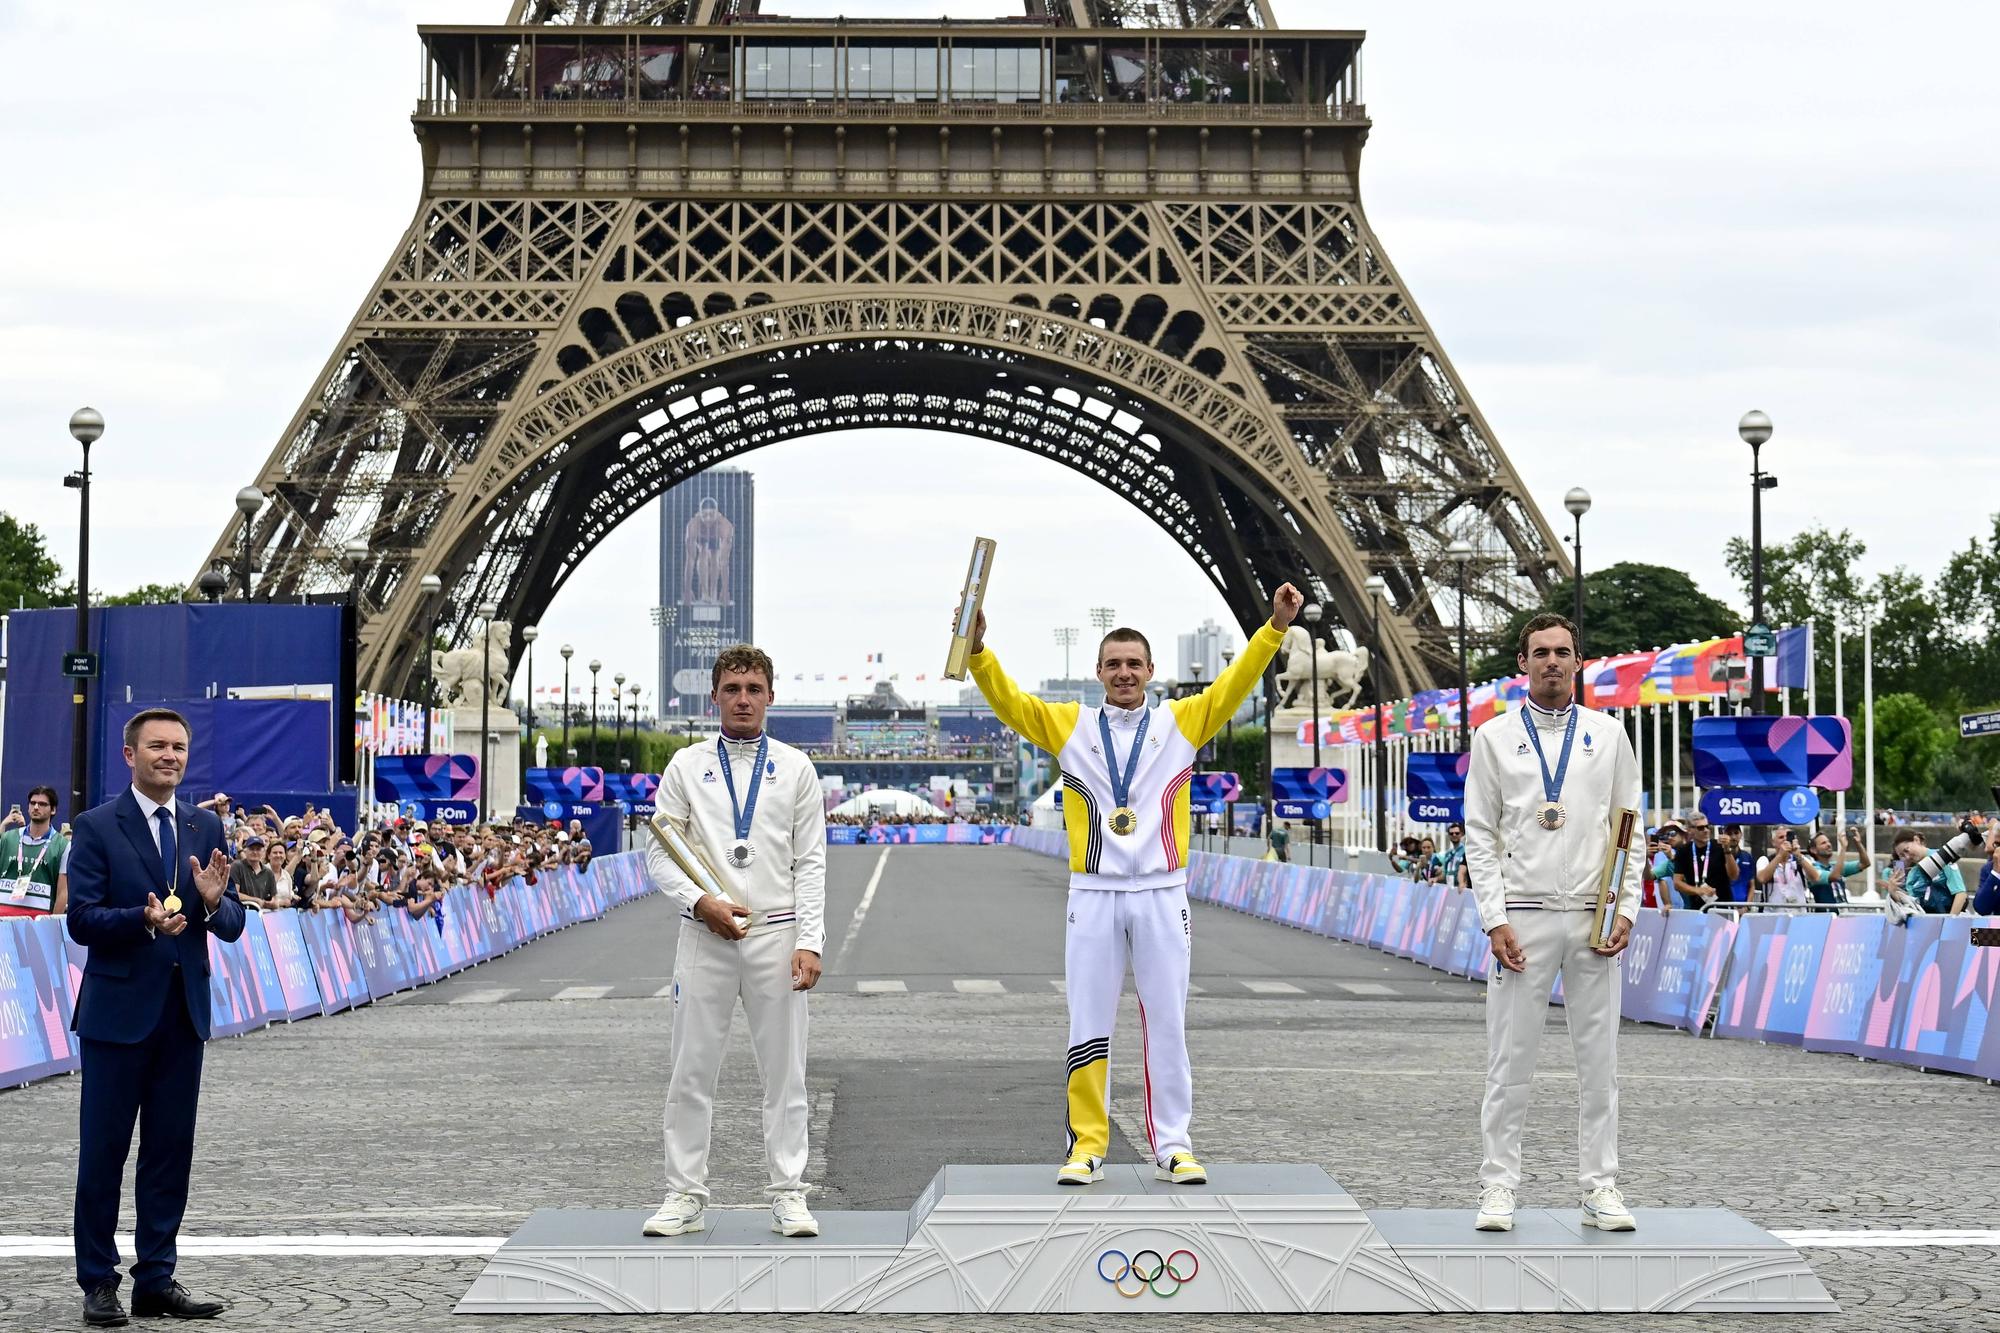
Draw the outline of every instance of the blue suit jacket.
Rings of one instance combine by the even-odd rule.
[[[135,796],[129,788],[112,800],[83,813],[75,820],[69,864],[68,932],[88,953],[72,1027],[85,1039],[128,1044],[147,1040],[160,1019],[176,963],[194,1029],[204,1041],[210,1036],[208,934],[230,943],[245,929],[245,912],[233,886],[228,887],[212,916],[204,920],[204,905],[194,885],[190,856],[205,866],[214,850],[226,850],[220,817],[176,798],[174,805],[178,847],[175,891],[181,899],[188,927],[177,936],[149,933],[143,918],[149,892],[165,900],[159,854]]]

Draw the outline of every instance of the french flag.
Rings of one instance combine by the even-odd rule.
[[[1805,689],[1808,683],[1808,663],[1812,650],[1811,625],[1781,629],[1778,633],[1775,656],[1764,659],[1764,673],[1767,693],[1782,688]]]

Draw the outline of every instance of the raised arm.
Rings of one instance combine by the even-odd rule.
[[[999,663],[996,656],[986,650],[983,640],[987,622],[983,609],[976,618],[968,663],[974,682],[1002,722],[1038,747],[1051,754],[1058,754],[1074,729],[1081,705],[1074,702],[1049,703],[1021,690]]]

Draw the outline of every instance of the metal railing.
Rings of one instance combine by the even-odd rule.
[[[926,121],[992,123],[1085,123],[1134,121],[1155,123],[1240,124],[1287,123],[1310,124],[1363,124],[1369,119],[1363,104],[1330,105],[1094,102],[1085,103],[887,102],[870,100],[754,101],[647,99],[601,100],[481,99],[419,99],[417,117],[507,120],[524,116],[565,120],[665,119],[742,122],[763,121]]]

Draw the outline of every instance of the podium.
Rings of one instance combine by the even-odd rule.
[[[1574,1210],[1523,1210],[1512,1233],[1476,1232],[1472,1210],[1365,1210],[1317,1166],[1213,1164],[1206,1187],[1157,1182],[1149,1166],[1106,1166],[1104,1181],[1085,1187],[1059,1187],[1046,1166],[946,1166],[907,1211],[822,1211],[819,1238],[783,1238],[770,1231],[767,1210],[710,1209],[704,1232],[664,1239],[640,1234],[649,1210],[539,1210],[498,1250],[456,1308],[456,1313],[1095,1313],[1684,1312],[1834,1312],[1839,1309],[1797,1250],[1726,1209],[1639,1210],[1635,1233],[1603,1233],[1584,1227]]]

